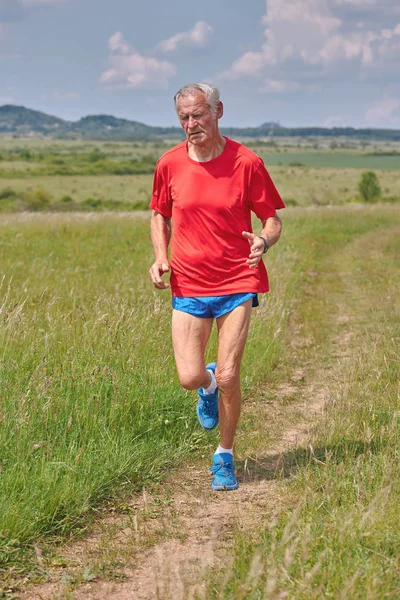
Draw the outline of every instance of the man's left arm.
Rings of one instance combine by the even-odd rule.
[[[282,222],[276,212],[275,215],[261,222],[263,226],[260,236],[258,236],[251,232],[242,231],[242,235],[249,241],[250,249],[249,257],[246,261],[250,268],[255,268],[260,261],[264,253],[272,246],[277,243],[280,237],[282,229]]]

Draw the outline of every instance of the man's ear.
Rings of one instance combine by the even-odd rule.
[[[220,100],[217,107],[217,118],[220,119],[223,115],[223,104]]]

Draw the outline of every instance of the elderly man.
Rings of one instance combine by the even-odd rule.
[[[212,488],[216,490],[232,490],[238,488],[233,458],[234,438],[239,419],[241,406],[240,367],[248,332],[252,307],[258,305],[258,293],[268,292],[268,279],[262,256],[278,240],[281,232],[281,221],[275,212],[284,205],[261,159],[246,147],[220,134],[218,123],[223,114],[223,107],[217,87],[204,83],[186,85],[176,93],[174,100],[178,117],[187,139],[164,153],[157,163],[153,185],[151,229],[155,260],[149,272],[153,285],[160,290],[169,287],[162,276],[171,270],[172,306],[172,336],[176,365],[181,385],[188,390],[198,389],[197,416],[203,428],[212,431],[219,423],[220,443],[213,457],[212,474]],[[218,331],[218,360],[205,366],[205,351],[214,320]],[[252,211],[261,220],[262,230],[259,236],[252,232],[251,215]],[[171,232],[171,218],[174,226],[170,261],[168,255]]]

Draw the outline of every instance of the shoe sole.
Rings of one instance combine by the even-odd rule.
[[[239,488],[239,484],[237,484],[233,486],[215,486],[213,485],[211,486],[214,491],[231,491],[235,490]]]

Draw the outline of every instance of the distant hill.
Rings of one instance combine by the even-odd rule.
[[[172,135],[182,137],[181,129],[177,127],[164,128],[148,126],[142,123],[118,118],[108,115],[95,115],[83,117],[77,122],[66,121],[42,112],[19,106],[9,105],[0,106],[0,134],[11,134],[19,137],[40,136],[62,138],[80,138],[97,140],[118,139],[148,139]]]
[[[0,106],[0,133],[14,133],[22,136],[34,133],[44,134],[50,135],[63,129],[68,126],[68,122],[56,117],[51,116],[41,112],[25,108],[21,106],[7,105]]]
[[[0,107],[0,135],[13,135],[17,137],[32,137],[39,136],[59,138],[79,138],[97,140],[147,140],[168,137],[184,138],[180,127],[159,127],[149,126],[139,122],[122,119],[109,115],[92,115],[84,117],[76,122],[67,121],[47,114],[20,106],[5,105]],[[239,138],[248,137],[254,138],[287,137],[341,137],[362,139],[400,141],[400,130],[382,129],[357,129],[349,127],[338,127],[330,128],[314,127],[288,128],[273,122],[267,122],[257,127],[249,128],[227,127],[222,127],[221,131],[226,135]]]
[[[65,133],[68,137],[77,136],[87,139],[127,139],[148,139],[170,135],[182,137],[181,129],[176,127],[165,128],[148,126],[142,123],[118,118],[108,115],[94,115],[81,118],[77,123],[69,123],[69,127]]]

